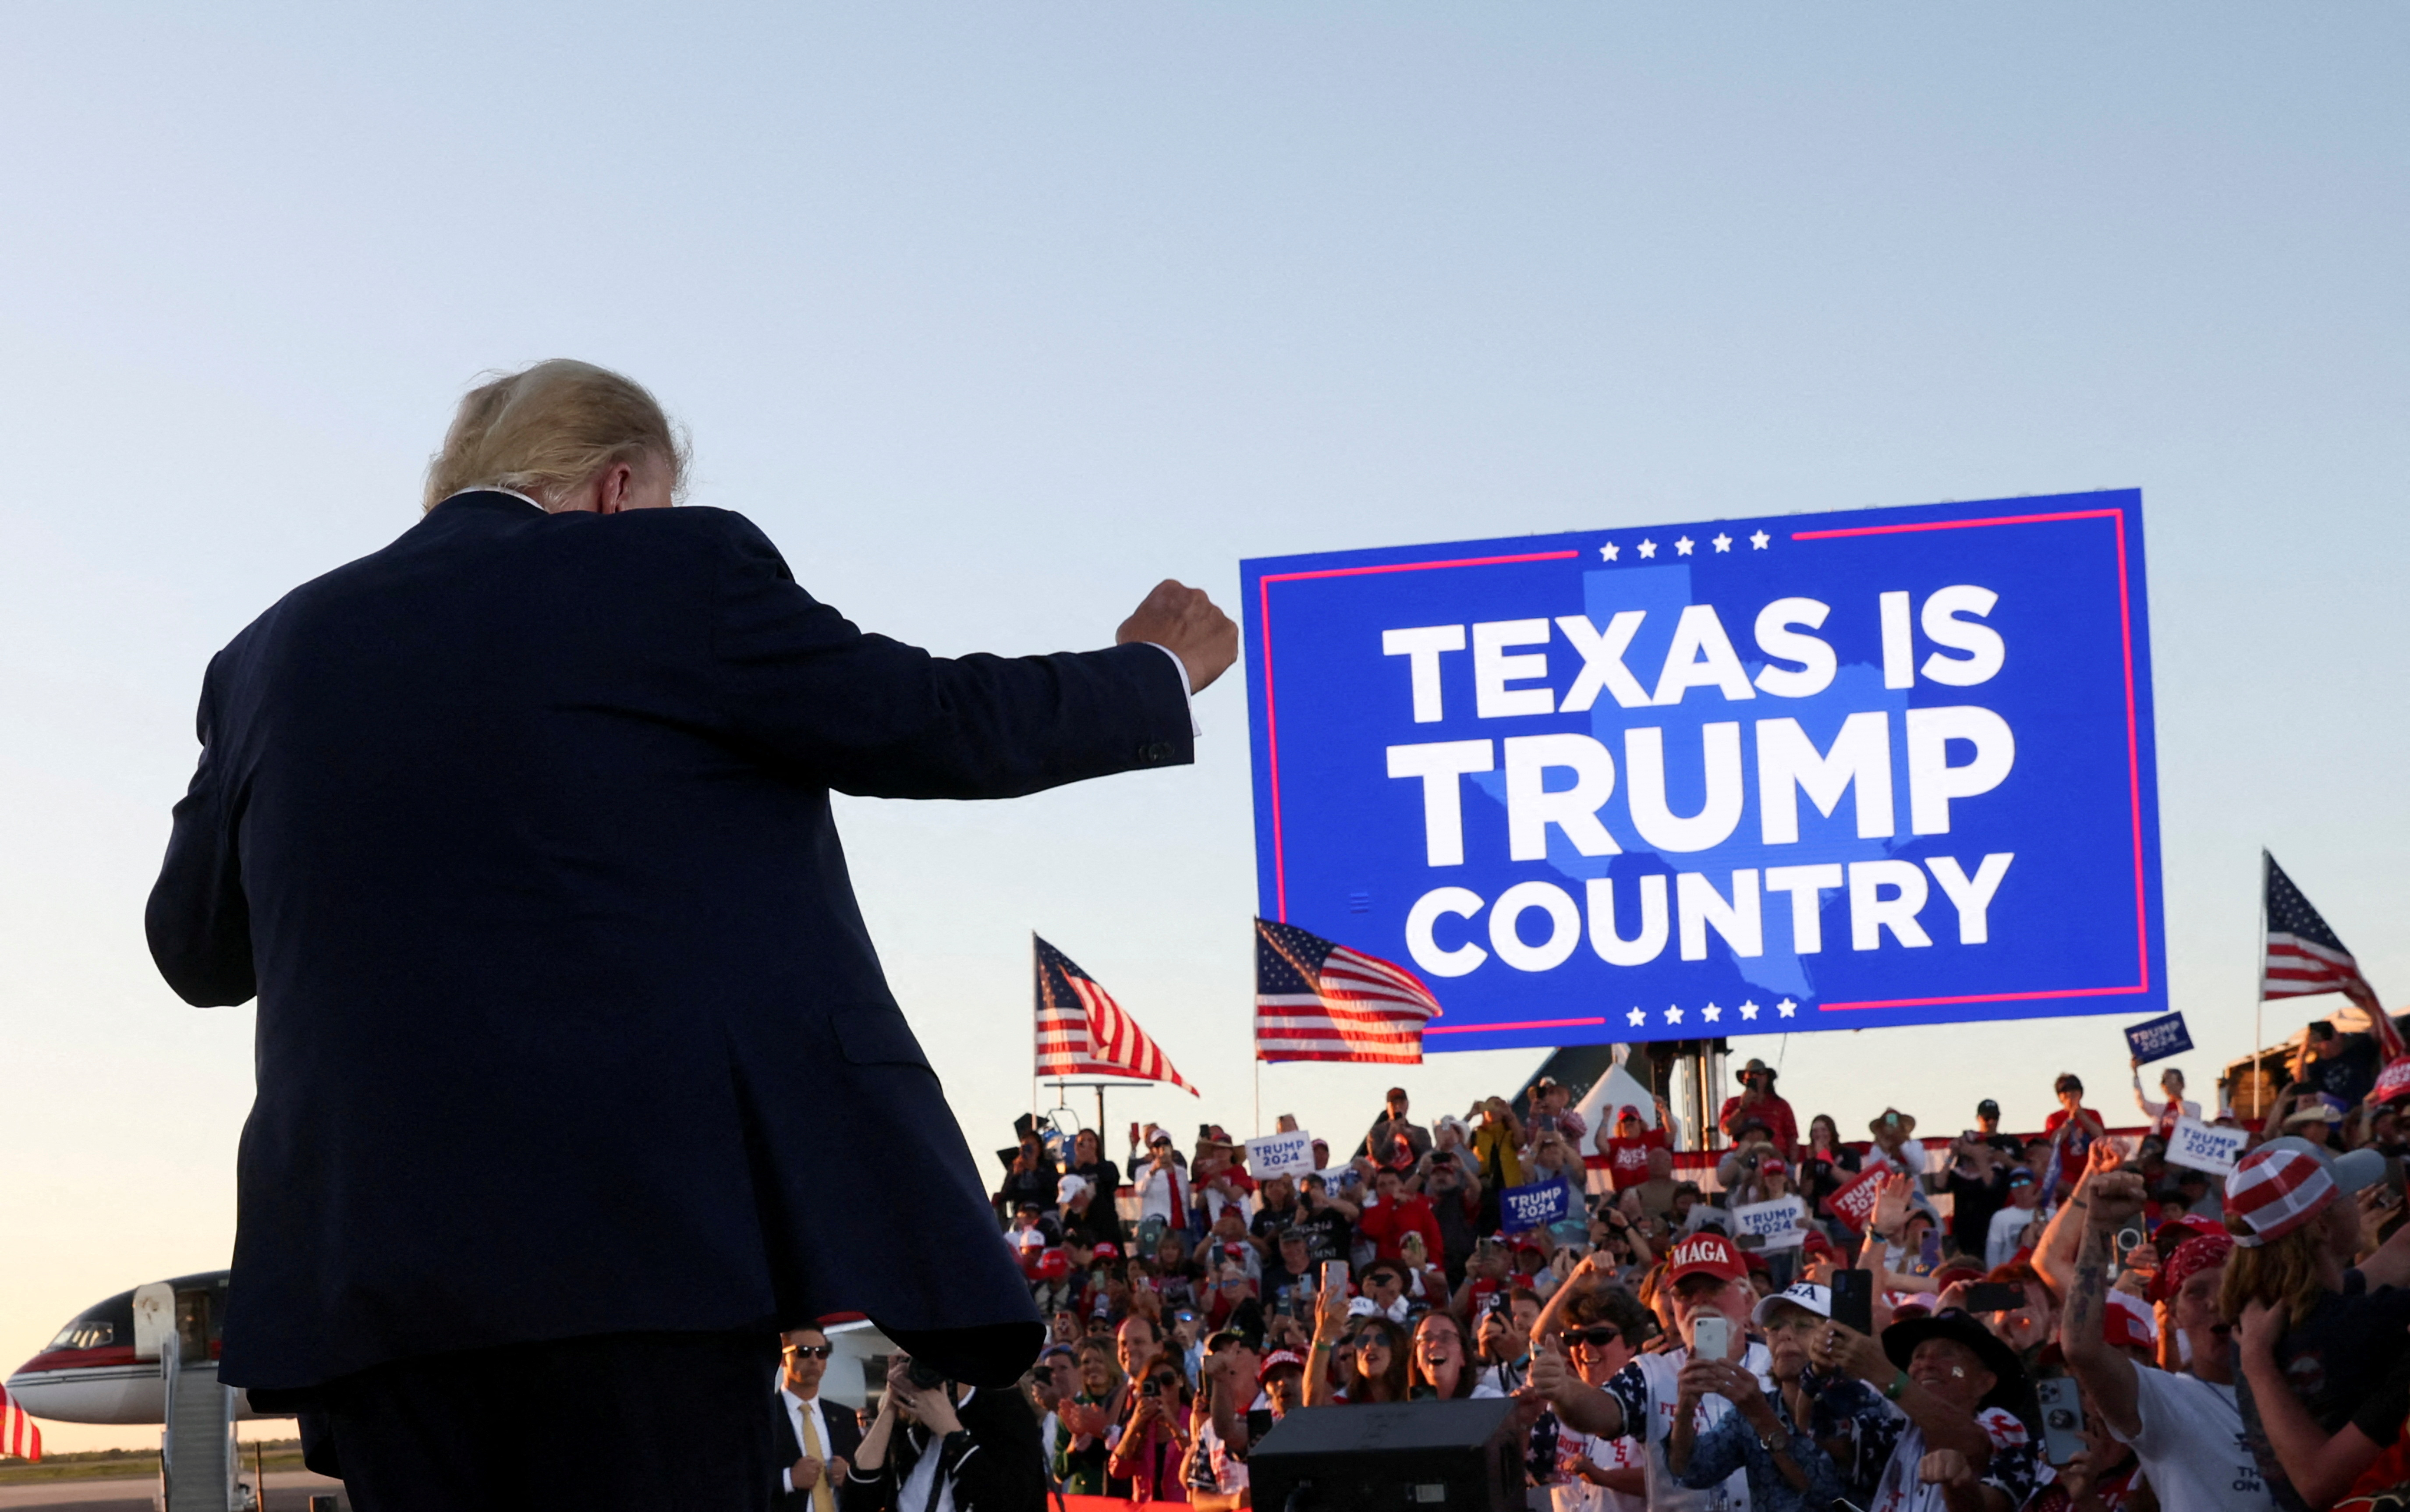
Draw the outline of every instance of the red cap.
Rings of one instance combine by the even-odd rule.
[[[1727,1240],[1721,1234],[1709,1230],[1704,1230],[1677,1241],[1669,1251],[1668,1285],[1677,1284],[1691,1274],[1710,1274],[1726,1281],[1738,1281],[1745,1278],[1746,1267]]]
[[[2370,1104],[2381,1106],[2401,1098],[2410,1097],[2410,1055],[2393,1061],[2383,1069],[2367,1099]]]
[[[1092,1259],[1117,1259],[1120,1254],[1118,1246],[1111,1241],[1101,1241],[1094,1245]]]
[[[1760,1162],[1759,1170],[1760,1175],[1783,1175],[1787,1173],[1787,1167],[1781,1159],[1774,1157],[1767,1157]]]
[[[1257,1377],[1259,1385],[1268,1379],[1270,1374],[1277,1369],[1294,1367],[1302,1371],[1306,1365],[1306,1360],[1293,1350],[1280,1349],[1267,1354],[1262,1359]]]
[[[1033,1273],[1038,1279],[1049,1281],[1064,1279],[1069,1272],[1069,1263],[1067,1256],[1062,1248],[1048,1248],[1038,1256],[1033,1266]]]
[[[2103,1319],[2104,1340],[2112,1347],[2130,1347],[2154,1350],[2158,1340],[2156,1320],[2144,1306],[2127,1293],[2112,1290],[2106,1294],[2107,1305]]]

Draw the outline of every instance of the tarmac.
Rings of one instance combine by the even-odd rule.
[[[14,1512],[56,1508],[71,1512],[153,1512],[157,1480],[154,1476],[0,1486],[0,1509]],[[341,1482],[303,1470],[268,1472],[267,1512],[305,1512],[312,1495],[334,1495],[340,1512],[349,1512],[349,1504],[341,1495]]]

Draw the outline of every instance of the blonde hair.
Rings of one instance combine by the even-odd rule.
[[[2319,1264],[2327,1246],[2326,1224],[2316,1217],[2277,1239],[2256,1246],[2236,1245],[2226,1263],[2217,1303],[2218,1315],[2229,1325],[2238,1323],[2246,1305],[2255,1300],[2271,1305],[2282,1301],[2287,1306],[2288,1326],[2298,1327],[2327,1289],[2319,1277]],[[2229,1232],[2250,1230],[2239,1215],[2228,1214],[2225,1224]]]
[[[550,359],[481,384],[463,398],[441,450],[429,462],[423,511],[461,491],[483,487],[515,490],[544,501],[584,484],[613,464],[652,455],[670,469],[674,498],[681,492],[690,458],[686,441],[646,389],[620,374],[574,359]]]

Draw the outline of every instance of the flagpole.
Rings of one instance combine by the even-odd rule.
[[[1253,1131],[1254,1137],[1262,1138],[1261,1116],[1261,1059],[1259,1054],[1254,1060],[1254,1113]]]
[[[2272,863],[2272,854],[2263,847],[2261,885],[2259,889],[2258,926],[2257,941],[2257,975],[2255,988],[2255,1021],[2252,1064],[2255,1078],[2254,1116],[2263,1116],[2267,1099],[2264,1089],[2265,1069],[2261,1055],[2264,1045],[2264,1010],[2268,943],[2266,904],[2269,888],[2269,869]]]

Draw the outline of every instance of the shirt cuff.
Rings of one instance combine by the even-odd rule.
[[[1201,735],[1201,727],[1198,724],[1193,712],[1193,691],[1184,662],[1174,652],[1157,643],[1148,642],[1143,644],[1153,646],[1169,658],[1177,670],[1183,690],[1183,703],[1189,706],[1192,738]]]
[[[794,1490],[791,1467],[781,1470],[780,1474],[782,1491],[787,1494],[792,1494]]]

